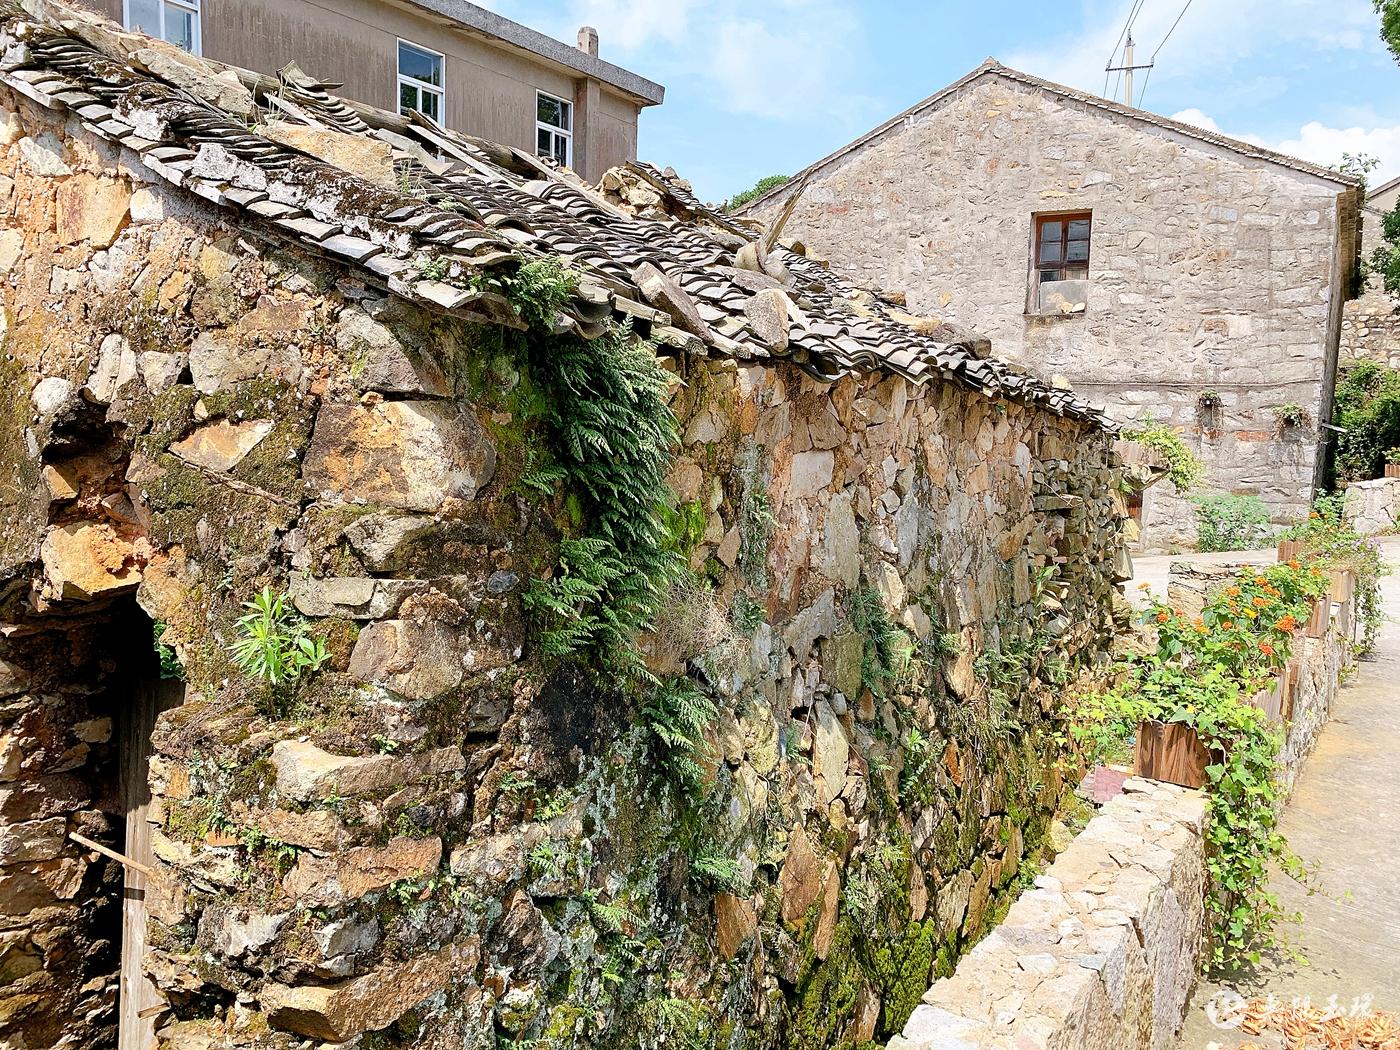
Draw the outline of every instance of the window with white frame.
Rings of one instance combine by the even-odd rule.
[[[541,92],[537,92],[537,154],[542,157],[551,157],[564,166],[572,165],[572,128],[573,107],[572,103]]]
[[[130,29],[137,29],[176,45],[194,54],[201,54],[200,0],[124,0],[124,25]]]
[[[411,111],[417,111],[440,125],[444,123],[444,55],[401,40],[398,45],[398,77],[399,113],[406,115]]]

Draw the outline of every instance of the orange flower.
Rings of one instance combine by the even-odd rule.
[[[1170,619],[1170,615],[1164,611],[1159,613],[1158,613],[1156,618],[1159,623],[1166,624]]]
[[[1287,565],[1292,569],[1297,570],[1301,568],[1301,564],[1298,560],[1294,559],[1287,562]]]
[[[1231,602],[1227,604],[1231,612],[1238,613],[1240,608],[1237,602]]]
[[[1275,655],[1275,651],[1272,645],[1267,642],[1262,642],[1260,645],[1260,650],[1267,656],[1271,657]]]
[[[1257,596],[1253,598],[1252,603],[1255,607],[1260,608],[1265,607],[1271,603],[1269,599],[1263,596]]]
[[[1286,633],[1294,630],[1297,625],[1297,619],[1291,614],[1287,614],[1274,623],[1275,628]]]
[[[1224,621],[1221,625],[1223,629],[1227,631],[1234,630],[1235,626],[1233,622],[1229,621]]]
[[[1138,590],[1146,590],[1150,589],[1151,585],[1149,582],[1141,582],[1137,587]]]
[[[1226,596],[1233,597],[1239,595],[1241,592],[1240,587],[1233,585],[1226,587],[1224,591]]]
[[[1200,634],[1205,634],[1209,632],[1202,618],[1197,618],[1193,625],[1196,632]]]
[[[1267,579],[1262,576],[1256,576],[1254,581],[1257,586],[1263,586],[1267,585]]]

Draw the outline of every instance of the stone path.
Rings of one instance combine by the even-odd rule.
[[[1287,877],[1278,876],[1273,887],[1285,908],[1303,912],[1303,925],[1284,927],[1284,936],[1309,959],[1306,966],[1278,957],[1267,958],[1256,972],[1197,986],[1178,1050],[1204,1050],[1213,1043],[1228,1049],[1249,1041],[1267,1047],[1283,1045],[1270,1035],[1250,1037],[1213,1025],[1207,1007],[1230,990],[1247,997],[1274,995],[1285,1007],[1296,997],[1306,997],[1314,1006],[1326,1006],[1332,996],[1347,1011],[1358,997],[1381,1009],[1400,1011],[1400,574],[1382,579],[1388,617],[1375,656],[1359,664],[1359,676],[1340,693],[1330,724],[1321,732],[1316,750],[1305,765],[1281,824],[1295,852],[1316,866],[1323,893],[1311,895]],[[1160,594],[1169,558],[1142,558],[1137,573]],[[1386,560],[1400,571],[1400,540],[1386,540]],[[1234,554],[1219,560],[1252,560]]]

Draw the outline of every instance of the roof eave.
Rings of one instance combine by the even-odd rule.
[[[643,107],[662,104],[666,92],[663,86],[627,70],[465,0],[403,0],[409,4],[455,23],[467,30],[489,36],[580,75],[592,78],[636,100]]]

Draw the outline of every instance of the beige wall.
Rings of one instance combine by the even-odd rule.
[[[594,81],[601,104],[591,107],[578,105],[589,81],[555,66],[441,25],[383,0],[203,0],[203,53],[210,58],[270,74],[292,60],[313,76],[344,85],[342,95],[385,109],[397,111],[397,40],[402,39],[445,54],[446,122],[454,130],[534,151],[537,90],[577,102],[574,165],[585,178],[597,179],[606,168],[636,158],[638,104]],[[90,6],[119,21],[122,17],[122,0],[87,0]]]
[[[1045,375],[1060,374],[1123,421],[1150,414],[1182,428],[1209,468],[1209,489],[1261,495],[1279,519],[1302,512],[1312,493],[1321,431],[1316,425],[1330,404],[1329,361],[1340,321],[1339,280],[1340,185],[1171,132],[1104,115],[1075,102],[994,75],[987,76],[814,175],[788,224],[787,231],[873,286],[907,292],[912,308],[990,335],[997,353]],[[1046,317],[1027,312],[1033,214],[1075,209],[1094,213],[1088,310],[1077,315]],[[1165,483],[1149,490],[1144,521],[1155,545],[1189,540],[1195,516]],[[1306,407],[1314,423],[1280,433],[1272,410],[1292,402]],[[1218,391],[1224,407],[1208,413],[1198,405],[1203,390]],[[781,196],[763,207],[765,216],[781,207]]]

